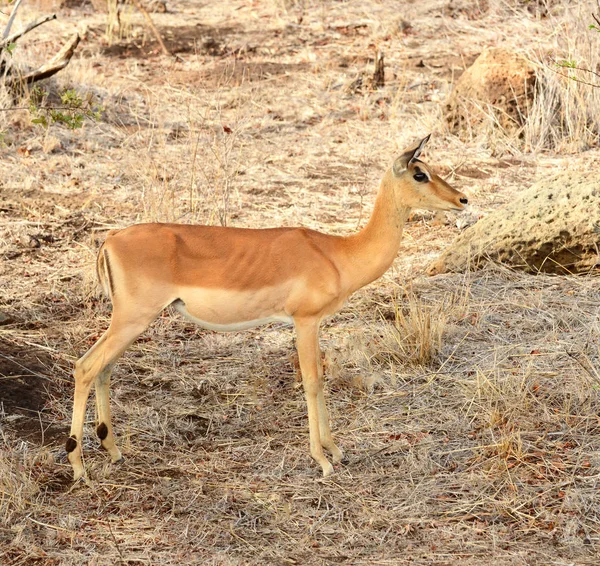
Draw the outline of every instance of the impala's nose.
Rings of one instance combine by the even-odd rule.
[[[466,205],[468,204],[468,198],[466,197],[462,197],[459,199],[461,204]]]

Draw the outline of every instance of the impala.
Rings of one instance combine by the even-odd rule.
[[[404,152],[384,175],[370,220],[362,230],[349,236],[334,236],[303,228],[246,229],[227,227],[150,223],[135,225],[122,230],[110,231],[98,254],[97,272],[104,291],[112,300],[113,309],[110,327],[96,343],[75,365],[75,387],[72,427],[65,446],[77,480],[85,475],[82,457],[82,439],[87,400],[91,387],[95,382],[98,423],[96,433],[114,463],[122,460],[113,432],[109,402],[110,373],[117,360],[167,306],[171,305],[185,317],[205,328],[216,331],[236,331],[273,322],[283,322],[295,325],[297,349],[308,412],[310,455],[321,465],[324,477],[334,470],[323,450],[330,452],[334,465],[342,460],[343,454],[332,438],[323,390],[323,371],[319,341],[319,327],[323,318],[338,311],[352,293],[380,277],[390,267],[398,252],[404,223],[412,208],[461,211],[468,202],[466,196],[449,185],[418,159],[429,135],[416,146]]]

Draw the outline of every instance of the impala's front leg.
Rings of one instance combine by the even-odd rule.
[[[324,409],[322,374],[319,370],[318,366],[321,362],[318,346],[318,320],[295,320],[297,336],[297,347],[304,390],[307,403],[308,412],[310,443],[310,454],[322,467],[324,476],[330,475],[333,471],[333,467],[323,453],[321,426],[326,429],[322,432],[331,437],[328,424],[322,426],[323,418],[321,414],[319,397],[323,398],[322,403]]]

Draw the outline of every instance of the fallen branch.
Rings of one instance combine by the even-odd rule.
[[[51,60],[35,70],[21,76],[7,79],[7,84],[11,86],[16,86],[22,84],[30,84],[54,75],[68,65],[80,40],[79,34],[75,33],[71,38]]]

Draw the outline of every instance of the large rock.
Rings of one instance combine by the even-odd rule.
[[[600,172],[587,172],[573,171],[539,181],[507,205],[483,218],[460,235],[440,257],[429,266],[428,273],[432,275],[449,271],[462,271],[469,267],[478,267],[491,260],[531,272],[543,272],[561,274],[600,271]]]
[[[468,136],[472,133],[498,126],[507,132],[513,133],[522,127],[527,117],[527,113],[533,100],[536,77],[534,67],[527,59],[513,52],[499,48],[493,48],[484,51],[460,77],[456,83],[445,105],[445,117],[451,132],[462,137]]]

